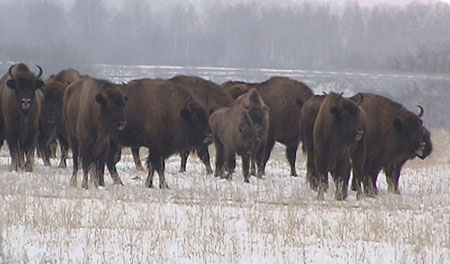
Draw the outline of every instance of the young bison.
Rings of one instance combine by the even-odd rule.
[[[73,172],[71,180],[71,186],[77,186],[78,157],[81,158],[83,173],[83,177],[82,188],[88,188],[88,175],[90,168],[94,169],[94,182],[95,186],[104,185],[102,181],[103,170],[108,150],[112,139],[117,138],[119,132],[125,128],[124,108],[127,101],[121,86],[104,80],[99,80],[91,78],[86,78],[74,83],[67,88],[63,101],[63,116],[66,127],[68,139],[73,153]],[[121,184],[121,181],[117,174],[111,174],[115,184]]]
[[[263,160],[262,151],[263,151],[268,130],[268,108],[263,102],[256,89],[251,89],[248,93],[240,96],[232,107],[223,108],[218,110],[211,115],[209,121],[213,136],[213,140],[216,150],[216,161],[215,176],[225,177],[231,179],[235,166],[235,155],[236,153],[242,157],[242,169],[245,182],[249,183],[249,171],[250,159],[256,160],[258,167],[258,172],[257,176],[261,177],[263,169]],[[226,175],[223,174],[226,170]]]

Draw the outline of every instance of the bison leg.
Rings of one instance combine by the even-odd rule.
[[[17,138],[13,137],[14,138],[7,137],[8,148],[9,148],[11,159],[10,171],[18,171],[19,169],[19,148],[17,140]]]
[[[71,138],[70,141],[70,145],[72,149],[73,170],[70,182],[70,185],[73,187],[77,187],[77,174],[79,167],[79,152],[77,140],[75,138]]]
[[[221,142],[217,141],[219,140],[214,140],[214,143],[216,151],[215,170],[214,176],[217,177],[223,177],[224,161],[224,147]]]
[[[232,180],[232,176],[235,168],[236,166],[235,153],[231,151],[225,151],[225,155],[226,165],[225,163],[226,176],[225,174],[226,179],[231,180]]]
[[[270,155],[275,143],[275,141],[273,138],[269,138],[266,143],[264,147],[263,160],[262,168],[261,173],[263,175],[265,175],[265,168],[268,161],[270,157]]]
[[[296,143],[287,145],[286,151],[286,155],[289,163],[290,165],[291,172],[291,176],[297,177],[298,176],[296,172],[295,164],[296,158],[296,154],[299,142],[294,142]]]
[[[400,174],[400,170],[394,166],[391,166],[387,169],[385,169],[386,180],[388,185],[388,191],[389,193],[400,194],[399,189],[398,191],[398,186]]]
[[[122,152],[121,151],[120,147],[116,144],[112,142],[111,142],[107,153],[106,162],[107,167],[112,179],[114,183],[114,184],[123,185],[123,183],[120,178],[120,176],[119,176],[115,165],[118,161],[116,163],[118,153]],[[120,158],[120,153],[119,156]]]
[[[66,160],[67,158],[67,154],[69,149],[69,145],[67,141],[67,140],[62,137],[58,137],[59,145],[60,143],[61,156],[60,161],[58,167],[59,168],[66,168],[67,166]]]
[[[249,174],[250,157],[246,154],[244,154],[240,157],[242,157],[242,170],[244,181],[247,183],[249,183],[250,173]]]
[[[211,165],[210,160],[210,156],[208,148],[208,144],[203,144],[196,149],[198,155],[202,161],[205,166],[206,172],[206,174],[212,174],[213,171]]]
[[[341,201],[346,199],[348,195],[348,182],[351,168],[349,160],[346,158],[342,158],[336,162],[336,169],[334,173],[332,175],[336,186],[335,197],[336,200]]]
[[[131,150],[133,158],[135,164],[136,170],[141,171],[143,171],[144,170],[140,160],[139,149],[139,147],[132,147]]]
[[[182,151],[180,154],[181,160],[179,172],[181,173],[186,172],[186,168],[187,160],[189,155],[189,151]]]

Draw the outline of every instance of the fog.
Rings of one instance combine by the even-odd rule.
[[[450,6],[444,3],[426,4],[416,3],[400,6],[369,6],[348,3],[338,8],[323,1],[316,5],[306,1],[300,4],[256,5],[257,1],[248,2],[234,1],[230,4],[217,1],[169,1],[164,6],[163,1],[154,1],[131,0],[121,4],[110,4],[106,1],[74,0],[69,4],[62,4],[58,1],[35,0],[31,1],[3,1],[0,5],[0,61],[32,61],[38,63],[63,67],[69,64],[85,63],[142,64],[171,65],[255,67],[318,69],[359,69],[398,70],[432,72],[450,72],[450,40],[447,35],[450,30]]]
[[[310,80],[316,87],[324,87],[328,83],[337,83],[336,90],[345,90],[350,85],[354,91],[386,91],[397,89],[396,93],[386,93],[403,103],[429,105],[425,113],[434,127],[450,127],[449,122],[443,114],[448,111],[450,59],[450,5],[436,1],[401,1],[408,4],[388,5],[386,1],[363,0],[334,4],[326,0],[316,1],[246,1],[236,0],[230,1],[174,0],[166,1],[118,0],[114,1],[98,0],[19,0],[15,1],[5,0],[0,2],[0,69],[3,74],[11,63],[18,62],[42,65],[45,77],[64,68],[73,67],[84,73],[105,77],[96,64],[132,65],[213,66],[219,67],[258,68],[334,71],[398,73],[419,74],[427,78],[411,79],[406,77],[395,83],[388,79],[381,81],[369,75],[359,86],[359,80],[350,77],[341,82],[332,78],[319,78]],[[213,80],[221,78],[205,76]]]

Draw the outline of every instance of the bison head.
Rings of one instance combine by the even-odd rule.
[[[208,112],[204,106],[193,100],[189,99],[185,106],[180,110],[180,115],[183,121],[187,128],[189,135],[193,141],[194,145],[205,144],[209,144],[212,142],[212,138],[211,133],[208,122]]]
[[[242,110],[241,115],[240,121],[238,125],[238,136],[237,140],[240,147],[240,152],[249,155],[251,155],[253,150],[254,150],[255,144],[259,141],[258,132],[253,123],[249,114],[247,110]]]
[[[329,109],[334,117],[337,131],[340,136],[345,143],[350,144],[355,143],[361,140],[363,136],[365,127],[364,124],[364,116],[362,112],[363,111],[355,102],[351,100],[346,98],[342,98],[342,93],[338,95],[333,94],[332,92],[331,96],[335,96],[336,99],[334,105]]]
[[[124,110],[125,105],[128,100],[121,88],[120,85],[109,83],[103,83],[100,88],[100,91],[95,97],[96,102],[100,104],[101,110],[102,119],[108,130],[113,137],[117,136],[121,130],[122,131],[126,125]]]
[[[426,145],[425,138],[422,121],[419,116],[403,108],[402,107],[394,121],[393,126],[395,131],[398,144],[399,148],[403,150],[410,158],[414,158],[415,156],[422,157],[424,156]]]
[[[42,91],[44,95],[44,101],[42,106],[41,119],[43,122],[49,125],[54,125],[57,121],[62,119],[62,110],[63,98],[66,85],[60,82],[52,81],[50,82],[46,82],[43,87]]]
[[[8,73],[10,78],[7,82],[7,86],[15,92],[16,103],[23,113],[27,114],[31,108],[35,100],[35,91],[43,86],[43,81],[40,79],[42,75],[42,69],[38,64],[39,73],[36,75],[28,70],[27,66],[23,64],[13,65],[9,68]],[[13,72],[13,69],[16,66],[20,69]]]

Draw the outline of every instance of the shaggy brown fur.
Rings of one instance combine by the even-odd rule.
[[[73,154],[73,172],[71,180],[71,186],[77,186],[78,156],[81,158],[83,173],[83,177],[82,188],[88,188],[88,175],[90,168],[95,169],[93,178],[95,186],[104,185],[103,178],[103,170],[109,146],[110,146],[112,139],[117,138],[119,132],[125,128],[124,109],[127,99],[122,90],[122,85],[117,85],[107,81],[90,78],[85,78],[74,83],[67,88],[63,101],[63,116],[69,141]],[[119,176],[110,171],[115,184],[122,184]]]
[[[213,140],[216,150],[216,165],[215,176],[225,177],[231,179],[235,166],[235,157],[236,153],[242,157],[242,169],[245,182],[249,183],[249,171],[250,159],[254,153],[258,151],[267,132],[268,119],[267,114],[267,108],[263,103],[256,90],[252,89],[250,92],[239,97],[233,106],[220,109],[213,113],[210,117],[209,121],[213,136]]]
[[[45,82],[42,90],[44,94],[44,98],[40,120],[38,140],[38,149],[45,165],[50,167],[50,157],[52,153],[52,142],[56,142],[57,139],[61,148],[61,155],[59,165],[60,168],[66,168],[66,159],[69,146],[63,121],[62,114],[63,97],[67,86],[79,80],[81,77],[77,70],[70,69],[63,70],[49,78]]]
[[[146,186],[152,188],[154,172],[157,171],[160,179],[160,188],[168,188],[164,175],[165,159],[171,155],[187,149],[191,149],[205,143],[210,133],[208,122],[208,111],[200,102],[196,101],[193,97],[186,89],[174,86],[173,82],[162,80],[141,79],[132,81],[127,84],[127,94],[129,98],[129,102],[125,108],[125,116],[127,123],[127,127],[120,133],[119,140],[120,145],[135,147],[143,146],[149,148],[149,154],[147,159],[148,175],[146,182]],[[108,163],[114,163],[113,157],[108,158]]]
[[[268,135],[264,152],[264,157],[263,161],[264,167],[268,160],[272,149],[276,140],[286,146],[286,155],[290,165],[292,176],[297,176],[295,167],[296,153],[301,137],[300,113],[302,104],[314,94],[308,86],[301,82],[284,77],[272,77],[266,81],[259,83],[227,82],[221,85],[227,90],[234,89],[230,86],[237,85],[246,85],[250,88],[256,88],[266,105],[270,108],[269,115],[269,128]],[[238,88],[243,91],[243,88]]]
[[[42,69],[38,66],[40,72],[36,75],[24,64],[17,64],[10,67],[7,74],[4,75],[0,81],[0,143],[6,138],[9,148],[11,156],[11,170],[25,169],[27,171],[33,171],[34,155],[34,151],[39,124],[39,118],[41,110],[42,93],[38,92],[43,83],[40,78],[42,74]],[[27,158],[25,163],[24,156]]]
[[[313,133],[314,165],[318,180],[318,198],[323,199],[328,186],[328,173],[331,172],[336,186],[335,198],[338,200],[345,200],[348,194],[348,183],[350,175],[351,165],[354,167],[356,182],[360,184],[364,165],[363,161],[365,144],[364,139],[364,132],[366,128],[366,117],[364,111],[355,103],[351,100],[342,97],[334,93],[331,93],[324,98],[314,123]],[[358,195],[361,195],[361,189],[358,189]]]
[[[365,158],[364,179],[364,191],[370,195],[376,195],[378,191],[376,184],[379,171],[385,166],[388,168],[393,164],[398,164],[406,158],[410,159],[418,156],[422,156],[426,145],[424,135],[422,121],[419,116],[405,109],[402,105],[387,98],[379,95],[364,93],[364,100],[361,105],[367,116],[367,145]],[[401,167],[397,166],[398,173],[399,175]]]

